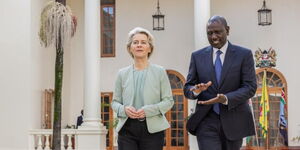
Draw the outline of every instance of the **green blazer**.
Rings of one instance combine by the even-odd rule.
[[[144,87],[144,106],[141,108],[144,109],[146,116],[146,121],[149,133],[153,133],[158,132],[166,129],[170,127],[170,126],[164,114],[171,109],[174,103],[171,89],[169,80],[166,72],[164,68],[160,66],[154,64],[150,64],[147,71],[146,75],[146,79]],[[119,120],[118,124],[115,131],[119,132],[125,123],[128,118],[124,110],[125,106],[132,106],[134,97],[134,83],[133,74],[134,66],[130,64],[130,66],[123,68],[119,70],[115,84],[115,89],[112,104],[111,103],[112,108],[116,113]]]

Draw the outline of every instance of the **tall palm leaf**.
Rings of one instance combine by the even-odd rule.
[[[39,35],[41,42],[43,46],[47,47],[51,45],[54,45],[56,49],[55,75],[55,87],[54,110],[53,134],[52,147],[53,150],[61,150],[61,114],[62,110],[61,105],[62,105],[61,100],[62,87],[63,79],[63,60],[64,46],[74,34],[76,29],[76,25],[77,23],[76,19],[72,14],[70,8],[66,6],[66,0],[57,0],[55,1],[50,1],[44,8],[41,15],[41,23]]]

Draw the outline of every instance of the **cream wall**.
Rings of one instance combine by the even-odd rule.
[[[300,55],[299,46],[299,36],[300,30],[299,25],[300,9],[298,8],[300,5],[300,1],[296,0],[267,0],[267,7],[272,9],[272,26],[257,26],[257,10],[262,7],[262,0],[211,0],[212,3],[211,8],[211,14],[213,15],[218,14],[226,17],[231,28],[230,33],[229,40],[233,43],[239,44],[252,49],[253,52],[259,48],[264,49],[268,49],[271,47],[275,49],[277,53],[277,69],[284,75],[287,81],[288,89],[288,117],[289,143],[291,146],[300,145],[300,143],[291,142],[292,137],[300,136],[300,121],[299,116],[297,116],[300,104],[298,92],[300,81],[298,77],[300,73],[299,66],[300,65],[299,60]]]
[[[30,0],[20,1],[15,2],[9,1],[1,2],[0,9],[1,26],[0,31],[1,34],[0,39],[0,49],[1,53],[0,58],[0,65],[1,71],[0,78],[1,82],[0,86],[1,92],[1,98],[0,105],[1,115],[0,142],[0,149],[8,149],[10,146],[13,149],[22,149],[27,143],[27,129],[29,125],[28,119],[29,113],[29,104],[28,104],[30,95],[29,90],[30,87],[29,82],[30,74],[29,76],[30,62],[30,41],[29,35],[30,23],[27,18],[30,18]],[[26,12],[16,12],[12,13],[11,10],[23,10]],[[19,145],[13,145],[19,141]],[[13,136],[17,134],[21,136]]]
[[[166,30],[157,32],[152,30],[152,15],[155,11],[156,2],[149,0],[140,1],[138,0],[130,0],[124,1],[120,0],[116,0],[116,57],[112,58],[101,58],[101,92],[109,92],[113,91],[113,85],[118,69],[131,64],[132,60],[126,50],[127,33],[136,26],[140,26],[150,30],[153,34],[155,38],[155,51],[150,60],[154,63],[160,64],[166,68],[175,70],[186,76],[191,52],[194,50],[193,19],[193,1],[167,0],[160,2],[162,13],[166,15]],[[297,97],[296,92],[299,81],[296,76],[299,70],[291,68],[296,68],[297,60],[299,53],[296,49],[297,32],[298,34],[300,29],[296,27],[299,21],[295,19],[300,13],[297,7],[300,3],[296,0],[291,0],[287,2],[282,0],[274,0],[271,2],[267,2],[267,6],[273,10],[273,23],[271,26],[263,27],[257,25],[257,11],[263,3],[259,0],[227,0],[226,2],[221,0],[211,0],[211,15],[218,14],[226,17],[231,28],[230,33],[229,40],[233,43],[241,45],[250,48],[254,51],[258,48],[267,49],[272,46],[277,52],[278,57],[277,69],[284,74],[288,82],[289,112],[289,139],[300,134],[300,130],[298,124],[300,124],[300,120],[296,118],[296,108],[299,104],[296,99]],[[70,69],[70,89],[69,118],[68,122],[75,124],[76,118],[83,104],[83,57],[83,14],[84,0],[79,1],[69,1],[74,13],[78,18],[78,29],[71,46]],[[291,145],[299,145],[299,143],[290,142]]]
[[[76,124],[77,115],[78,117],[80,114],[80,110],[83,109],[84,101],[83,102],[84,80],[84,0],[80,0],[74,1],[68,0],[67,3],[71,8],[73,13],[77,18],[78,22],[77,29],[75,34],[71,41],[71,43],[69,51],[70,57],[68,57],[69,64],[70,65],[65,67],[69,68],[69,71],[70,76],[69,81],[69,91],[70,93],[68,98],[66,98],[70,100],[68,104],[70,109],[66,110],[67,118],[65,123],[63,124]]]
[[[0,150],[16,150],[27,149],[28,145],[28,133],[29,129],[37,128],[41,128],[41,116],[40,111],[41,107],[42,89],[51,87],[53,82],[51,79],[52,64],[49,60],[54,55],[47,49],[41,48],[39,43],[37,34],[38,30],[40,9],[45,0],[19,0],[15,1],[0,1],[0,16],[1,20],[0,29],[0,49],[1,53],[0,58],[0,67],[1,71],[0,78],[0,88],[1,92],[0,107],[1,112],[0,145]]]
[[[112,91],[113,87],[114,79],[118,70],[119,69],[132,63],[132,59],[129,55],[126,49],[127,36],[129,31],[135,27],[139,26],[147,29],[154,35],[155,39],[154,43],[155,47],[154,52],[150,59],[151,62],[164,66],[167,69],[172,69],[177,71],[184,75],[186,74],[190,53],[193,49],[194,42],[193,41],[193,9],[193,1],[191,0],[186,1],[176,0],[165,0],[160,2],[161,11],[165,16],[165,31],[152,31],[152,15],[156,10],[156,1],[150,0],[145,0],[141,1],[137,0],[129,0],[125,1],[121,0],[116,0],[116,58],[102,58],[101,61],[101,86],[101,91]],[[192,17],[185,17],[190,16]]]
[[[42,89],[53,88],[54,84],[54,74],[55,52],[54,48],[41,48],[38,37],[40,11],[47,0],[18,0],[16,1],[0,1],[0,16],[2,20],[0,26],[0,82],[1,97],[0,102],[1,117],[0,140],[0,150],[9,149],[14,150],[25,149],[28,145],[28,129],[41,128],[41,109]],[[186,77],[191,53],[194,49],[193,18],[193,0],[165,0],[160,2],[161,10],[166,16],[165,22],[166,31],[152,31],[152,15],[155,11],[156,3],[152,0],[116,0],[116,58],[101,58],[101,92],[109,92],[113,91],[114,82],[118,69],[131,64],[132,60],[126,50],[127,33],[136,26],[140,26],[150,30],[155,38],[155,50],[150,60],[153,63],[160,64],[166,68],[176,70]],[[260,0],[211,0],[211,15],[220,14],[226,17],[231,28],[229,39],[234,43],[248,47],[255,50],[259,47],[265,49],[272,47],[277,51],[278,57],[277,69],[284,74],[288,82],[289,118],[289,138],[300,136],[300,121],[297,116],[299,103],[297,99],[297,89],[300,82],[297,76],[300,72],[297,68],[299,53],[297,49],[297,35],[300,31],[298,27],[300,10],[296,7],[300,5],[300,1],[294,0],[277,0],[267,1],[267,6],[273,10],[273,25],[266,27],[257,26],[257,11],[262,5]],[[62,126],[76,123],[76,118],[83,107],[84,47],[84,32],[84,0],[70,1],[66,2],[71,6],[73,12],[78,18],[78,28],[70,46],[65,51],[65,57],[63,93],[63,115]],[[290,145],[299,145],[299,143],[290,142]]]
[[[117,71],[121,68],[132,64],[132,60],[126,49],[127,35],[130,30],[138,26],[148,29],[155,36],[155,49],[150,61],[153,63],[161,65],[168,69],[172,69],[177,71],[186,76],[190,54],[194,50],[193,31],[193,1],[191,0],[186,1],[176,0],[167,0],[160,2],[161,10],[166,16],[165,23],[166,30],[162,31],[152,31],[152,15],[156,10],[156,2],[151,0],[125,0],[116,0],[116,57],[110,58],[101,58],[101,68],[100,76],[101,92],[113,92],[114,82],[116,77]],[[76,122],[76,118],[79,114],[83,106],[83,86],[84,46],[84,39],[83,34],[84,26],[83,22],[84,18],[83,14],[84,10],[84,0],[78,1],[67,1],[74,13],[78,18],[78,29],[71,45],[70,72],[70,101],[69,105],[70,111],[68,123],[75,124]]]

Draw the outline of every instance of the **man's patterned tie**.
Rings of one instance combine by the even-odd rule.
[[[215,53],[217,54],[215,62],[215,72],[218,85],[220,85],[221,74],[222,70],[222,63],[220,57],[220,55],[223,53],[221,52],[223,51],[219,50]],[[215,113],[216,112],[218,115],[220,112],[219,103],[217,103],[213,105],[213,109]]]

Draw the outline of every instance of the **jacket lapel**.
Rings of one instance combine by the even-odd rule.
[[[211,85],[216,89],[218,87],[215,73],[213,62],[213,49],[211,46],[207,48],[206,51],[205,61],[203,62],[209,62],[207,68],[208,66],[208,72],[210,72],[210,75],[212,80],[211,80],[213,84]]]
[[[235,48],[234,50],[231,44],[232,43],[228,43],[228,46],[225,57],[223,64],[221,75],[221,79],[220,83],[219,88],[221,87],[227,74],[229,71],[231,66],[234,61],[235,53]]]
[[[130,103],[131,107],[133,104],[135,91],[134,88],[134,77],[133,73],[134,69],[134,65],[132,65],[129,70],[129,73],[128,80],[130,83],[129,82],[129,87],[131,90],[130,89],[131,93]]]

